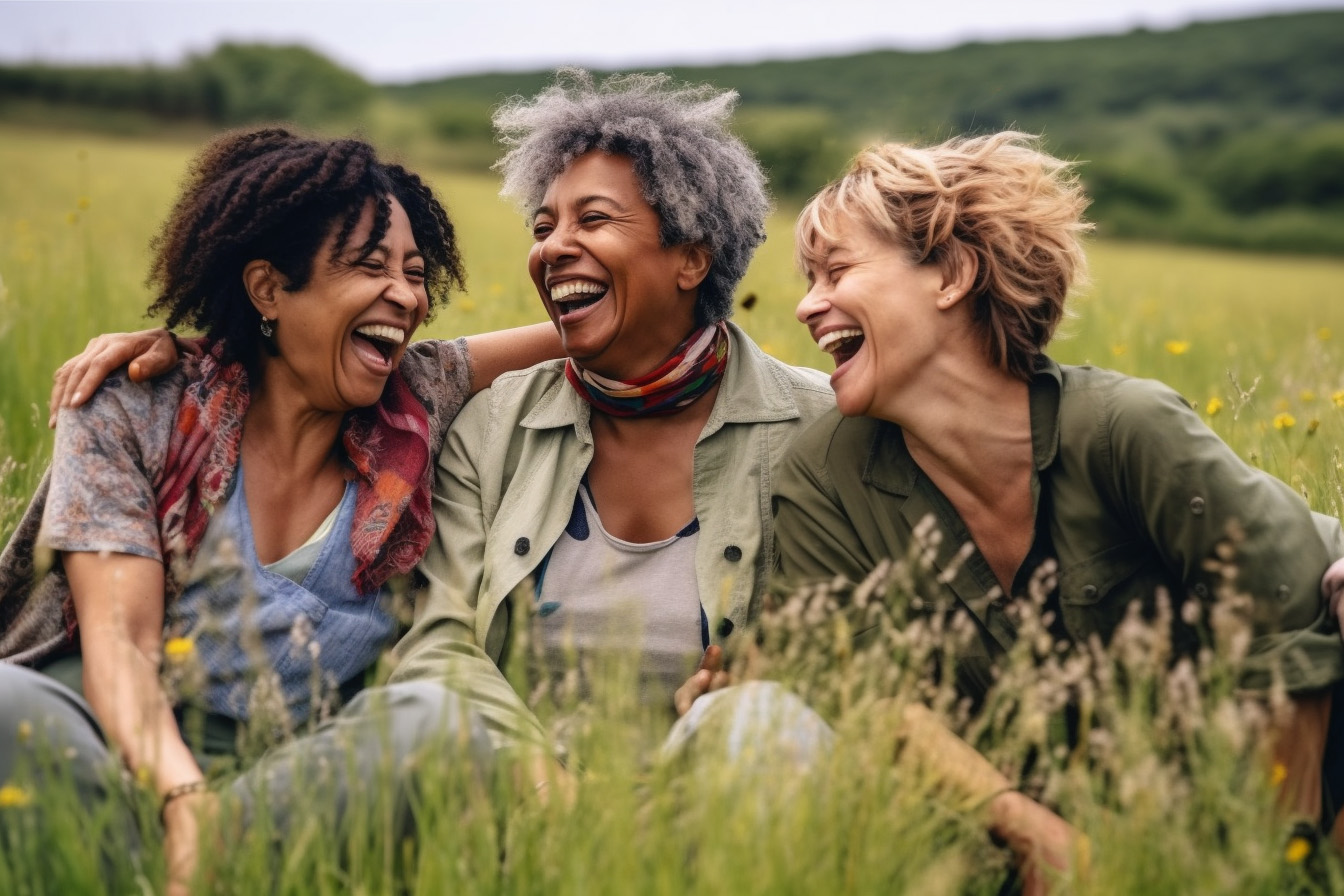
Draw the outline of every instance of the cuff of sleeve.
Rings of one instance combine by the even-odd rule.
[[[1344,644],[1338,632],[1307,631],[1264,636],[1256,640],[1242,666],[1238,681],[1241,688],[1255,692],[1267,691],[1277,681],[1281,681],[1287,692],[1294,694],[1325,689],[1344,679]]]

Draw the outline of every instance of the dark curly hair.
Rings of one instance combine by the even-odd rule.
[[[274,350],[260,335],[259,322],[243,284],[242,271],[251,260],[268,260],[288,281],[289,292],[305,287],[323,241],[337,228],[333,259],[345,245],[370,199],[376,204],[373,229],[361,249],[362,256],[371,255],[388,230],[393,197],[407,213],[418,248],[423,253],[430,310],[445,303],[450,290],[464,288],[465,277],[453,225],[440,202],[418,176],[400,166],[379,161],[372,146],[356,139],[327,140],[301,137],[280,128],[224,134],[211,142],[191,165],[181,195],[151,246],[155,254],[147,282],[159,292],[148,313],[165,313],[169,329],[186,323],[222,345],[225,361],[240,361],[255,371],[261,346]]]

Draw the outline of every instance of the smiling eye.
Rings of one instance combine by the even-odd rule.
[[[385,266],[382,262],[374,259],[364,259],[356,263],[359,267],[365,270],[373,272],[382,272]]]
[[[538,221],[533,224],[532,229],[532,233],[534,240],[540,241],[545,239],[553,230],[553,225],[549,222],[544,222]]]
[[[580,222],[586,225],[600,223],[611,219],[605,214],[597,212],[587,212],[580,218]]]
[[[426,273],[424,269],[420,268],[412,268],[404,270],[404,274],[408,279],[419,282],[425,279]]]

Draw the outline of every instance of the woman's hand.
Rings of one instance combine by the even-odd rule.
[[[141,382],[169,371],[177,364],[179,357],[178,347],[172,333],[166,329],[158,328],[129,333],[105,334],[91,339],[82,353],[65,362],[54,374],[54,383],[49,401],[49,427],[54,428],[58,410],[63,407],[77,407],[90,397],[112,372],[126,364],[131,381]]]
[[[716,645],[711,645],[706,649],[698,668],[674,694],[674,703],[678,716],[684,716],[689,710],[694,701],[704,694],[724,688],[731,684],[730,674],[725,670],[722,648]]]
[[[1321,593],[1329,611],[1336,620],[1341,632],[1341,637],[1344,637],[1344,615],[1340,612],[1344,610],[1344,565],[1344,558],[1337,560],[1326,570],[1321,583]]]
[[[1017,791],[1005,791],[989,802],[990,830],[1005,841],[1015,856],[1022,879],[1024,896],[1042,896],[1051,892],[1056,881],[1064,880],[1071,871],[1077,882],[1086,877],[1090,860],[1090,842],[1086,836],[1054,812]]]
[[[163,809],[164,837],[164,853],[167,875],[166,893],[170,896],[187,896],[191,891],[191,884],[198,865],[199,847],[202,828],[212,824],[218,810],[218,797],[208,790],[180,796],[170,801]]]

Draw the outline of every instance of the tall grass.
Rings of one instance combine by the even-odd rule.
[[[546,719],[565,722],[582,777],[573,806],[512,792],[504,779],[489,794],[463,787],[449,762],[427,764],[420,837],[406,842],[390,835],[383,809],[371,803],[352,830],[334,831],[320,794],[278,850],[265,829],[212,833],[198,886],[200,892],[381,893],[461,891],[517,894],[626,893],[997,892],[1009,861],[984,835],[980,807],[951,800],[898,749],[887,722],[890,705],[940,694],[922,668],[940,640],[894,617],[901,593],[890,577],[870,585],[868,603],[813,594],[814,606],[774,605],[764,623],[776,646],[771,674],[786,678],[840,725],[840,745],[825,767],[812,775],[722,762],[672,770],[650,760],[669,723],[664,714],[632,707],[623,681],[598,679],[581,707],[564,698],[538,706]],[[943,699],[950,721],[1005,769],[1019,768],[1026,753],[1040,756],[1032,780],[1095,844],[1089,877],[1068,886],[1086,893],[1282,893],[1287,886],[1311,887],[1300,864],[1284,861],[1285,829],[1271,810],[1273,792],[1254,733],[1264,719],[1234,691],[1230,650],[1211,629],[1206,654],[1172,674],[1162,639],[1138,627],[1109,654],[1085,651],[1067,660],[1034,655],[1028,637],[989,713],[971,720]],[[1172,383],[1243,457],[1294,484],[1317,509],[1338,515],[1344,507],[1344,476],[1339,450],[1344,432],[1344,263],[1098,243],[1090,249],[1095,285],[1081,295],[1052,352],[1060,361],[1105,365]],[[52,370],[97,332],[144,326],[146,243],[165,213],[194,145],[11,129],[0,129],[0,536],[7,537],[51,449],[44,407]],[[99,818],[75,806],[69,792],[0,785],[0,812],[30,817],[41,808],[57,819],[54,833],[25,822],[0,850],[0,893],[155,891],[163,885],[151,806],[143,814],[150,836],[134,856],[123,844],[105,858]],[[519,214],[496,198],[494,180],[429,173],[459,225],[470,288],[424,329],[425,336],[449,336],[536,321],[542,313],[523,265],[529,238]],[[791,263],[790,209],[781,209],[740,293],[736,319],[768,350],[792,364],[825,362],[791,314],[804,288]],[[1077,749],[1062,749],[1050,721],[1061,696],[1086,697],[1097,724]],[[881,651],[849,650],[845,635],[867,611],[889,618]],[[1344,883],[1328,861],[1321,886]]]

